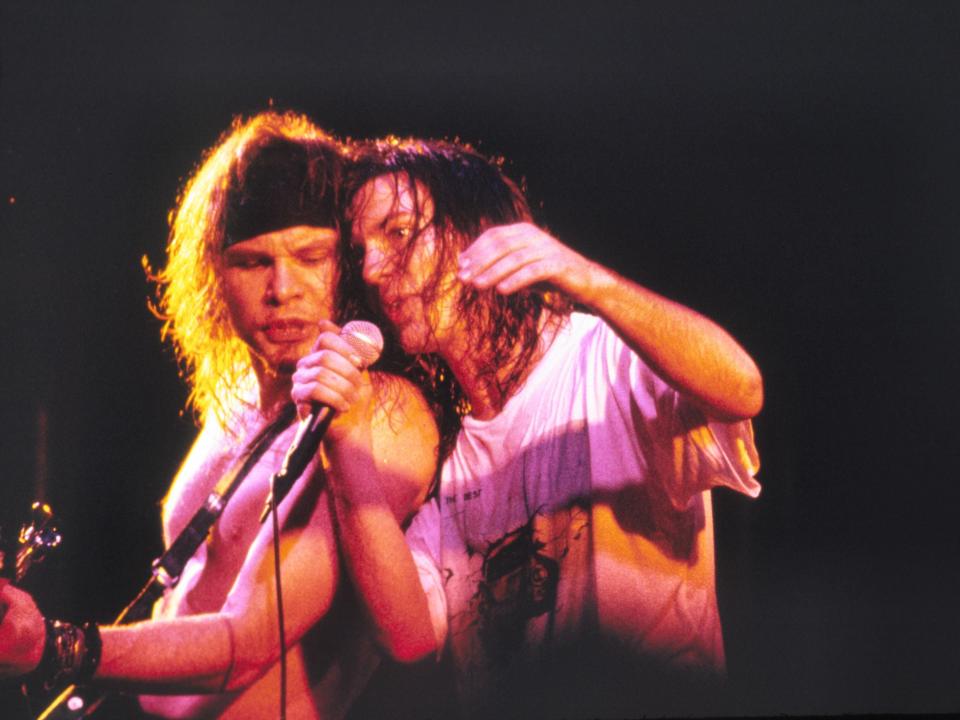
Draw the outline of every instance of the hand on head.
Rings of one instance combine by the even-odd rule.
[[[510,294],[539,283],[545,283],[576,297],[588,281],[589,261],[532,223],[517,223],[491,227],[480,235],[459,257],[458,279],[479,289],[494,287],[502,294]]]

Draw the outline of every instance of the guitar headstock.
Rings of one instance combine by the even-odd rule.
[[[46,503],[36,502],[32,504],[30,520],[21,527],[16,543],[12,543],[4,536],[0,545],[0,575],[19,583],[33,564],[41,562],[46,556],[47,552],[60,544],[62,537],[57,528],[51,508]]]

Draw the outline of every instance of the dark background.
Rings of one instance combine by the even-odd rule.
[[[0,8],[0,412],[0,519],[9,526],[40,495],[56,506],[66,541],[30,583],[45,613],[66,618],[108,620],[133,596],[160,551],[158,503],[194,433],[175,363],[150,312],[141,255],[162,265],[169,212],[182,181],[235,115],[274,106],[301,110],[340,135],[457,136],[508,158],[511,175],[524,178],[544,220],[559,238],[644,284],[704,312],[730,330],[755,357],[765,376],[767,404],[755,423],[764,489],[758,501],[716,492],[719,593],[737,712],[808,714],[960,710],[960,581],[955,397],[960,211],[960,5],[944,3],[507,3],[470,10],[447,3],[406,3],[404,7],[240,4],[16,2]]]

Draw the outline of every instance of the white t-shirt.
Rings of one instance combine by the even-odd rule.
[[[749,421],[727,424],[705,421],[703,414],[650,370],[601,319],[575,312],[557,333],[549,349],[500,414],[485,422],[467,416],[453,452],[443,466],[439,497],[423,507],[406,534],[428,598],[438,640],[447,641],[463,702],[474,708],[512,676],[550,665],[552,656],[589,664],[591,648],[606,648],[609,656],[650,667],[723,673],[724,653],[716,600],[710,487],[723,485],[755,498],[761,489],[753,476],[759,466]]]

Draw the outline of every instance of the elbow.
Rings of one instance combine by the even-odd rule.
[[[757,368],[753,366],[733,381],[729,381],[726,386],[728,390],[712,400],[707,400],[700,405],[701,409],[711,418],[723,422],[735,422],[752,419],[761,411],[764,401],[764,391],[762,378]]]
[[[741,401],[742,419],[750,419],[756,416],[762,409],[764,402],[764,390],[762,377],[758,369],[754,367],[753,372],[749,373],[744,383],[744,388]]]
[[[254,654],[238,653],[222,682],[219,692],[238,693],[245,691],[261,678],[273,665],[279,661],[279,648]]]
[[[279,648],[272,634],[265,634],[259,639],[246,639],[236,638],[235,651],[225,676],[222,680],[221,692],[241,692],[246,690],[264,675],[279,659]]]
[[[433,622],[425,596],[418,587],[411,602],[403,604],[402,608],[394,608],[392,612],[373,612],[370,619],[375,631],[375,639],[382,651],[393,661],[403,664],[415,664],[436,653],[442,642],[441,637]]]
[[[229,646],[229,659],[225,674],[220,676],[221,684],[217,692],[243,692],[254,684],[280,660],[280,644],[278,636],[278,618],[275,608],[275,596],[266,592],[259,600],[249,605],[231,606],[229,600],[221,612]],[[309,587],[289,587],[284,581],[284,598],[286,609],[284,628],[287,651],[299,644],[304,634],[327,614],[332,604],[336,577],[328,575]]]
[[[436,653],[438,649],[437,641],[430,624],[420,628],[409,628],[407,632],[396,632],[382,631],[378,633],[377,642],[383,652],[393,661],[402,664],[415,664]]]
[[[436,642],[431,638],[425,638],[420,640],[412,639],[407,639],[400,641],[382,642],[381,646],[386,654],[392,661],[402,664],[415,664],[435,654],[437,650]]]
[[[732,421],[748,420],[760,413],[764,403],[764,391],[762,375],[754,362],[747,357],[739,370],[739,376],[736,380],[736,392],[729,395],[730,401],[725,410],[726,419]]]
[[[220,676],[219,692],[242,692],[258,680],[279,658],[279,648],[274,629],[269,622],[271,613],[255,614],[246,613],[239,615],[222,615],[229,633],[229,657],[224,674]]]

